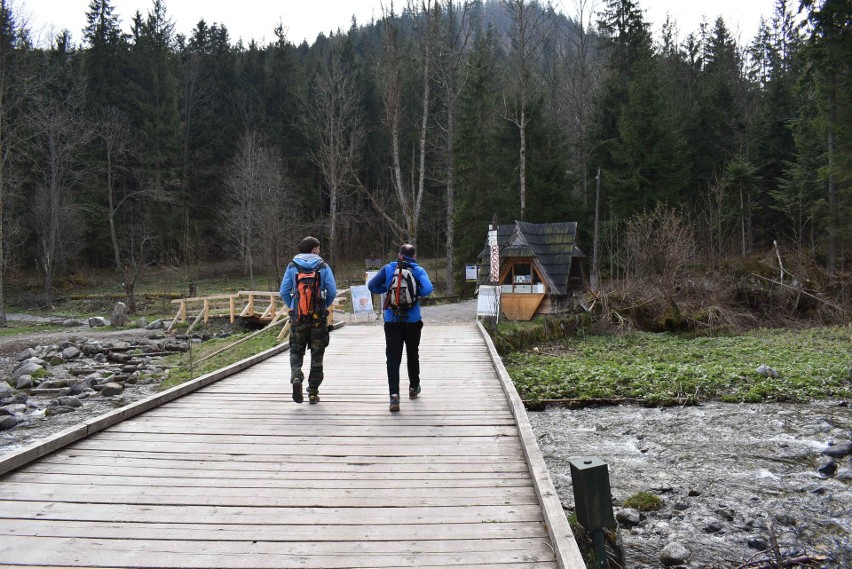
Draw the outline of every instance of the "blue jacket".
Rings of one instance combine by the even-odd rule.
[[[384,266],[368,283],[369,290],[376,294],[387,294],[394,273],[397,269],[397,262],[395,261]],[[409,257],[403,257],[410,266],[410,270],[418,285],[418,297],[425,297],[432,293],[433,286],[425,269],[418,265],[414,259]],[[393,310],[388,308],[384,310],[384,322],[417,322],[421,320],[420,304],[418,302],[400,317],[395,314]]]
[[[294,297],[296,282],[296,275],[299,269],[295,266],[288,266],[282,280],[279,293],[282,300],[291,310],[294,308]],[[321,291],[325,291],[325,299],[326,309],[332,304],[337,294],[336,284],[332,270],[327,264],[320,272]],[[322,258],[318,255],[311,253],[297,254],[293,261],[294,264],[306,269],[314,269],[322,262]]]

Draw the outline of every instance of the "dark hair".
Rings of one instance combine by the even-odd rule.
[[[312,236],[307,236],[301,240],[298,245],[298,249],[300,253],[311,253],[313,249],[320,246],[320,241],[316,238]]]
[[[402,256],[410,257],[414,257],[416,253],[414,245],[406,243],[401,246],[398,253]]]

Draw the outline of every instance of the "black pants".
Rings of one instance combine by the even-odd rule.
[[[387,371],[389,390],[390,395],[399,394],[400,370],[403,350],[405,346],[407,357],[407,369],[410,388],[416,388],[420,382],[419,346],[423,324],[421,320],[416,322],[385,322],[384,327],[386,342]]]

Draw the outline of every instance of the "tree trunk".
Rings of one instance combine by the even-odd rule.
[[[108,199],[109,215],[108,215],[110,234],[113,249],[115,266],[118,271],[122,270],[120,251],[117,239],[115,224],[115,213],[113,188],[112,163],[111,152],[107,152],[107,183]]]
[[[836,211],[837,193],[837,182],[835,170],[835,164],[837,148],[835,131],[836,111],[836,77],[832,75],[829,84],[828,135],[828,202],[830,219],[826,255],[826,271],[833,276],[836,270],[836,241],[837,219]]]
[[[597,170],[596,183],[595,208],[594,221],[593,250],[592,267],[590,279],[590,283],[593,291],[599,290],[600,276],[600,250],[599,246],[600,240],[600,230],[599,226],[600,216],[601,175],[601,170],[599,166]]]
[[[454,241],[454,181],[455,177],[454,160],[454,100],[451,94],[447,102],[448,121],[447,126],[447,186],[446,193],[447,201],[446,210],[447,220],[446,231],[447,235],[446,264],[447,281],[446,288],[446,296],[455,296]]]

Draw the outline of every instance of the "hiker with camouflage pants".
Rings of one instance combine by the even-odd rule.
[[[303,403],[302,387],[304,379],[302,368],[305,352],[309,346],[311,352],[311,362],[307,389],[310,403],[315,404],[319,402],[318,390],[323,380],[323,359],[325,348],[329,345],[328,310],[337,295],[336,285],[332,269],[319,257],[320,243],[315,237],[307,236],[298,243],[299,252],[288,266],[279,290],[282,301],[290,308],[291,327],[289,340],[292,393],[293,400],[297,403]]]

